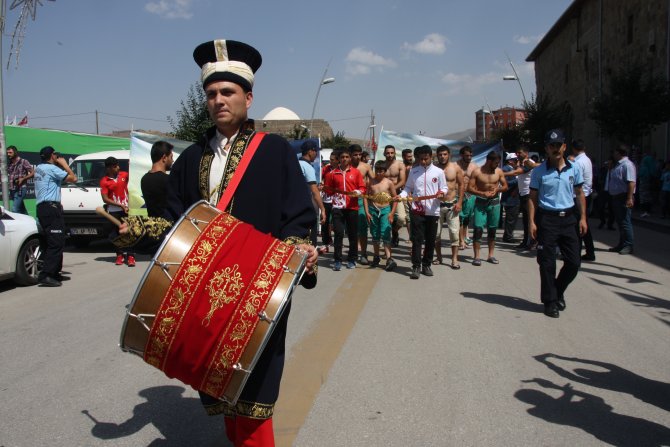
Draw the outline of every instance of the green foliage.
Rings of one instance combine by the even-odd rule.
[[[491,141],[497,141],[502,140],[503,144],[504,150],[508,152],[514,151],[523,143],[525,143],[524,136],[524,132],[521,126],[514,126],[514,127],[495,129],[492,136]]]
[[[321,147],[325,148],[340,149],[346,149],[351,143],[344,135],[344,131],[340,132],[337,132],[334,136],[330,138],[326,138],[321,140]]]
[[[526,102],[526,118],[521,127],[523,135],[522,141],[531,149],[542,153],[544,149],[544,135],[550,130],[557,128],[561,128],[567,135],[571,135],[572,119],[572,113],[569,105],[566,101],[556,106],[548,95],[538,95],[537,98],[533,97],[530,102]]]
[[[670,119],[670,95],[668,81],[661,76],[652,73],[641,65],[637,64],[623,69],[611,78],[606,92],[593,101],[590,116],[597,124],[604,135],[615,137],[621,141],[629,144],[638,143],[641,137],[650,132],[658,125]]]
[[[186,99],[180,102],[180,109],[176,113],[176,119],[168,116],[168,121],[173,129],[175,138],[186,141],[196,141],[213,123],[210,118],[206,106],[206,99],[201,84],[196,82],[190,86]]]

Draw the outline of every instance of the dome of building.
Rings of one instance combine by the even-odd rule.
[[[263,118],[263,120],[300,120],[300,117],[295,113],[289,109],[284,107],[276,107],[266,114]]]

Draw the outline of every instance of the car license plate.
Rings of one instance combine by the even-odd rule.
[[[70,234],[75,235],[97,235],[97,230],[94,228],[71,228],[70,230]]]

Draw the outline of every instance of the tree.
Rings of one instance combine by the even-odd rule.
[[[289,140],[300,140],[308,138],[309,134],[308,130],[306,128],[299,125],[294,125],[292,131],[282,134],[283,137]]]
[[[597,124],[603,134],[615,137],[622,141],[630,144],[639,143],[642,136],[650,132],[658,125],[670,119],[670,95],[668,81],[646,69],[639,63],[622,70],[611,78],[606,92],[593,101],[590,116]]]
[[[498,128],[494,130],[491,140],[496,141],[502,140],[504,150],[507,152],[513,152],[522,144],[527,143],[524,139],[524,132],[521,126],[517,124],[517,126],[505,128]]]
[[[330,138],[326,138],[321,140],[321,147],[326,148],[340,149],[347,148],[351,143],[344,135],[344,131],[340,132],[337,132],[334,136]]]
[[[196,141],[207,129],[213,125],[206,107],[206,100],[205,95],[200,83],[195,83],[190,86],[186,99],[180,102],[181,108],[176,113],[176,119],[168,116],[168,121],[173,129],[175,138],[187,141]]]
[[[566,102],[555,105],[551,98],[547,95],[539,95],[526,103],[526,118],[521,127],[524,136],[523,140],[531,149],[542,153],[544,149],[544,136],[550,129],[561,128],[568,136],[571,135],[573,117],[570,105]]]

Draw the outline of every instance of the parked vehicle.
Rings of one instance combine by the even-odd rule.
[[[41,250],[40,245],[41,239],[37,221],[31,216],[10,212],[0,205],[0,254],[0,280],[13,279],[18,285],[32,285],[37,283],[37,278],[41,265]]]
[[[106,238],[110,230],[110,224],[107,220],[96,213],[96,208],[104,205],[100,190],[100,179],[106,174],[104,160],[111,156],[117,158],[121,171],[128,171],[130,151],[124,150],[92,153],[79,156],[69,165],[78,178],[78,182],[74,184],[64,183],[61,188],[61,201],[63,208],[65,225],[69,232],[71,242],[81,248],[93,240]]]

